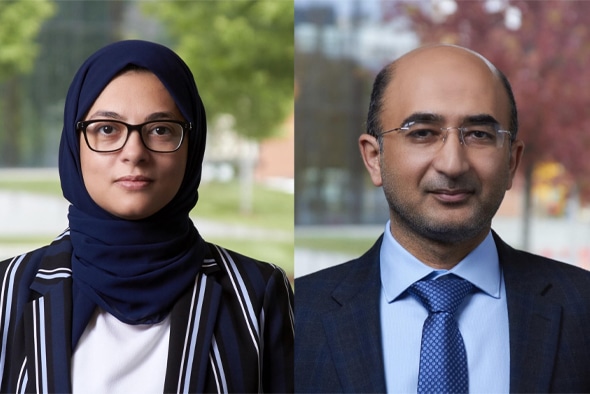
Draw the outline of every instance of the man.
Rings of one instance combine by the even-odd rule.
[[[590,272],[510,248],[491,229],[491,221],[511,184],[523,153],[524,143],[516,138],[518,125],[516,107],[510,85],[502,73],[480,55],[462,47],[438,45],[416,49],[385,67],[377,77],[372,92],[366,133],[359,138],[360,152],[374,186],[382,186],[389,206],[389,220],[384,233],[370,250],[360,258],[296,280],[296,392],[457,392],[590,392]],[[438,287],[456,282],[465,287],[436,293],[440,298],[461,291],[455,311],[432,311],[421,289]],[[453,345],[442,345],[432,330],[439,323],[454,336]],[[435,348],[440,360],[432,361],[429,351]],[[443,314],[451,319],[432,323]],[[451,373],[442,370],[450,365]]]

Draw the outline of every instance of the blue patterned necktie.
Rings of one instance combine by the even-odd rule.
[[[407,291],[422,303],[427,310],[429,314],[423,326],[418,385],[418,393],[468,393],[468,377],[467,358],[463,341],[454,314],[466,296],[472,292],[474,287],[471,283],[454,275],[449,278],[443,278],[439,280],[425,280],[416,282]]]

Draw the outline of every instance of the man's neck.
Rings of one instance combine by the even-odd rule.
[[[392,235],[401,246],[423,263],[437,270],[448,270],[452,268],[462,260],[484,240],[489,232],[489,228],[474,237],[453,243],[442,242],[424,237],[401,227],[395,226],[392,220],[390,226],[390,230]]]

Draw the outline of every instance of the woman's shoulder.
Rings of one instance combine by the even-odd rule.
[[[0,276],[4,277],[8,275],[15,276],[14,272],[21,271],[26,268],[28,268],[34,271],[38,267],[39,263],[42,259],[42,256],[44,256],[49,245],[46,245],[37,249],[23,253],[19,255],[11,257],[0,262]]]
[[[215,244],[207,243],[209,250],[202,269],[210,271],[211,275],[216,277],[215,281],[225,289],[224,294],[235,294],[231,298],[252,306],[252,310],[258,311],[262,308],[266,308],[268,315],[288,317],[292,315],[293,301],[293,294],[291,285],[288,277],[283,269],[277,265],[261,261]]]
[[[276,277],[287,278],[286,274],[282,268],[275,264],[262,261],[212,243],[207,243],[208,251],[204,264],[205,268],[213,266],[231,275],[247,276],[248,277],[261,279],[266,282]]]
[[[0,278],[4,278],[5,282],[9,280],[21,282],[30,282],[35,276],[45,258],[51,256],[57,257],[52,261],[65,261],[69,266],[69,258],[63,259],[59,259],[60,255],[64,254],[69,257],[71,254],[71,244],[69,240],[69,231],[66,231],[56,238],[49,244],[19,255],[0,261]]]
[[[0,298],[7,300],[6,303],[1,304],[0,307],[3,308],[12,306],[14,311],[18,311],[26,302],[30,301],[31,293],[31,286],[37,279],[44,280],[57,275],[67,275],[71,272],[70,267],[71,246],[69,240],[69,234],[64,233],[57,238],[50,244],[20,255],[5,260],[0,263],[0,281],[4,284],[1,290]]]

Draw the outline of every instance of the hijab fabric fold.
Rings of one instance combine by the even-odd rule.
[[[73,347],[81,335],[95,307],[99,306],[123,322],[130,324],[148,324],[160,322],[169,312],[173,304],[194,281],[202,262],[206,246],[189,217],[189,212],[197,203],[206,136],[206,124],[205,111],[192,74],[188,67],[173,51],[159,44],[136,40],[116,42],[101,49],[88,58],[75,75],[67,95],[64,113],[64,125],[60,143],[59,172],[64,196],[71,203],[68,217],[73,248],[72,261],[74,305]],[[147,218],[134,221],[119,218],[102,209],[92,199],[85,188],[80,163],[80,139],[75,127],[76,122],[83,120],[95,100],[115,76],[131,65],[147,69],[156,75],[171,95],[185,120],[192,123],[193,127],[184,143],[189,143],[187,164],[183,181],[178,192],[172,201],[155,214]]]

